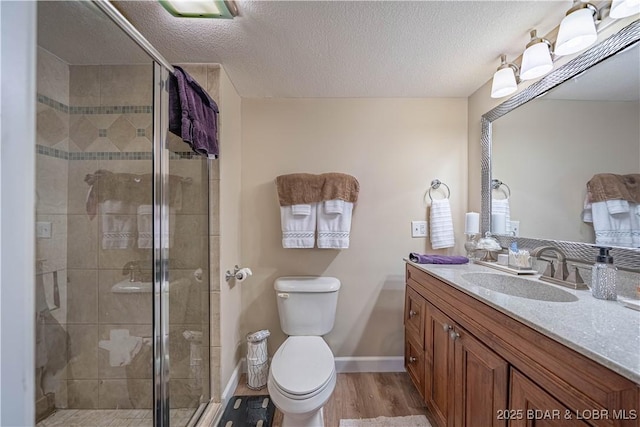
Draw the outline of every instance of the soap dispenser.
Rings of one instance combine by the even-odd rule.
[[[591,287],[592,294],[595,298],[607,300],[616,300],[617,298],[616,284],[617,280],[617,269],[613,263],[613,258],[609,253],[610,247],[598,247],[599,251],[596,261],[592,268]]]

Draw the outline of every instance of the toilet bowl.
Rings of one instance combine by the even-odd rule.
[[[273,356],[267,384],[274,405],[283,413],[282,427],[324,427],[323,406],[329,399],[335,388],[336,380],[335,363],[333,353],[322,337],[331,331],[334,325],[340,282],[337,278],[317,276],[292,276],[276,278],[274,285],[281,327],[288,337]]]
[[[290,336],[280,347],[273,356],[267,384],[270,395],[274,403],[284,415],[282,427],[324,427],[323,407],[334,391],[336,382],[336,373],[333,353],[321,336]]]

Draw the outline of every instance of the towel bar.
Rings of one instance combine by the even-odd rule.
[[[446,184],[438,179],[435,179],[431,181],[430,187],[428,191],[428,195],[430,199],[430,200],[434,201],[431,195],[431,190],[436,190],[441,186],[439,185],[443,185],[445,186],[447,190],[447,194],[446,198],[448,199],[450,196],[450,189],[447,184]]]

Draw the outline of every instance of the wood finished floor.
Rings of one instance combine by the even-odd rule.
[[[336,387],[334,392],[324,408],[325,427],[338,427],[340,419],[375,418],[379,416],[384,416],[388,417],[414,415],[425,415],[430,419],[430,415],[418,392],[414,387],[407,373],[352,373],[338,374]],[[246,385],[246,379],[243,374],[236,390],[235,395],[258,395],[269,394],[266,388],[257,391],[249,389]],[[272,427],[281,427],[282,415],[277,409]]]

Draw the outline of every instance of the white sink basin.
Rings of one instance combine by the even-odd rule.
[[[490,290],[496,292],[518,297],[542,301],[557,302],[573,302],[578,301],[578,297],[571,293],[543,283],[518,277],[492,273],[464,273],[461,277],[473,284]]]

